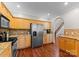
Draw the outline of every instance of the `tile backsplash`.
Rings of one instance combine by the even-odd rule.
[[[8,29],[4,29],[0,28],[0,32],[5,32],[10,31]]]
[[[9,35],[22,35],[29,34],[29,31],[27,30],[10,30],[9,33]]]

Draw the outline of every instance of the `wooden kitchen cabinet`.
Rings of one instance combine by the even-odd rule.
[[[51,37],[53,35],[49,34],[44,34],[43,39],[43,44],[46,44],[54,42],[53,41]]]
[[[51,23],[44,23],[44,29],[51,29]]]
[[[46,24],[48,23],[44,24],[44,29],[48,29],[48,24]]]
[[[26,44],[25,42],[26,47],[31,47],[31,37],[29,33],[26,37]]]
[[[0,49],[2,48],[2,50],[0,50],[0,56],[1,57],[12,57],[12,53],[11,42],[3,42],[5,43],[0,43]]]
[[[0,57],[11,57],[12,53],[11,55],[11,50],[10,49],[12,48],[8,47],[0,54]]]
[[[79,40],[76,40],[76,49],[75,47],[76,51],[76,55],[79,56]]]
[[[66,39],[65,42],[65,47],[66,51],[67,51],[71,54],[75,55],[75,40],[71,38],[64,38]]]
[[[58,38],[59,42],[59,48],[63,50],[65,50],[65,41],[63,37],[60,37]]]
[[[69,54],[75,55],[76,54],[75,43],[76,42],[75,39],[64,37],[59,37],[59,48],[65,51],[71,53]]]
[[[25,44],[26,46],[25,42],[26,44],[26,40],[24,36],[23,35],[19,35],[18,37],[17,46],[18,49],[21,49],[26,47]]]
[[[53,43],[52,36],[52,34],[46,34],[47,36],[47,43]]]
[[[43,37],[43,44],[47,44],[48,40],[47,34],[44,34]]]
[[[28,33],[27,35],[20,35],[18,36],[18,40],[17,45],[18,49],[26,48],[31,46],[31,37]]]

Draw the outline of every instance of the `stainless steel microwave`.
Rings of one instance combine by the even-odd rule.
[[[0,27],[3,28],[9,28],[9,24],[10,20],[6,17],[4,15],[0,14]]]

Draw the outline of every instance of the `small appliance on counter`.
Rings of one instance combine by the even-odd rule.
[[[7,35],[6,37],[7,33],[5,32],[0,32],[0,42],[6,42],[7,40]]]
[[[9,23],[10,21],[7,17],[0,13],[0,28],[9,28]]]
[[[4,33],[0,32],[0,42],[4,41],[3,38],[3,34]]]
[[[50,34],[51,33],[51,29],[47,29],[47,34]]]

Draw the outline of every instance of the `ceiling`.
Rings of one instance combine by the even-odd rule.
[[[61,16],[66,13],[70,11],[75,8],[79,8],[79,2],[69,2],[68,5],[64,5],[64,2],[4,2],[4,3],[6,6],[10,11],[13,15],[13,16],[25,18],[39,19],[42,20],[42,19],[45,20],[52,19],[52,18],[57,16]],[[18,8],[17,5],[21,6]]]

